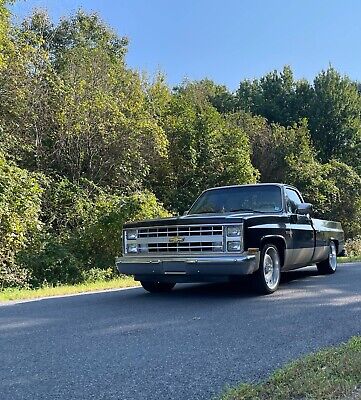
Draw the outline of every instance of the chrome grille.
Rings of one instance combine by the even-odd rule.
[[[208,236],[221,235],[223,234],[223,230],[222,226],[213,225],[209,226],[182,226],[166,227],[144,228],[138,230],[138,238],[163,237],[171,237],[180,236],[184,237],[191,236]]]
[[[220,242],[192,242],[186,243],[152,243],[148,244],[148,252],[151,253],[168,252],[166,253],[183,252],[212,252],[214,251],[221,252],[223,248],[223,244]]]
[[[224,252],[223,225],[190,225],[188,226],[145,227],[137,229],[137,239],[133,241],[128,240],[128,242],[137,243],[138,250],[138,254],[148,254],[201,253],[205,253]]]

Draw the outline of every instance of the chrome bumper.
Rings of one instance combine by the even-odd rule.
[[[122,257],[116,259],[116,267],[121,274],[134,275],[136,279],[140,280],[165,278],[180,282],[184,281],[188,282],[207,281],[212,281],[216,278],[244,275],[251,274],[258,269],[259,263],[259,254],[249,254],[245,252],[239,255],[209,256],[199,256],[177,257],[173,256],[151,257],[128,256]]]

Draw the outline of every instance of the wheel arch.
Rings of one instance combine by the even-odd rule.
[[[286,242],[283,236],[279,235],[266,235],[261,238],[260,247],[261,250],[263,248],[265,244],[272,244],[276,246],[279,252],[280,257],[281,261],[281,265],[284,266],[285,258],[286,246]]]

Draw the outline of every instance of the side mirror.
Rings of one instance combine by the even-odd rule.
[[[188,214],[188,210],[186,210],[185,212],[184,210],[183,216],[189,215]]]
[[[307,215],[312,213],[313,209],[313,205],[310,203],[302,203],[297,206],[297,214],[303,215]]]

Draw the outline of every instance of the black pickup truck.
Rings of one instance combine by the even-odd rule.
[[[251,275],[256,289],[263,294],[273,293],[279,286],[281,272],[316,264],[320,274],[333,274],[337,267],[337,256],[343,252],[344,242],[344,234],[340,223],[312,218],[312,205],[305,202],[297,189],[287,184],[266,184],[243,185],[214,188],[204,191],[184,216],[127,223],[123,232],[123,256],[115,260],[119,273],[133,275],[148,292],[163,292],[171,290],[176,283],[234,281],[243,275]]]

